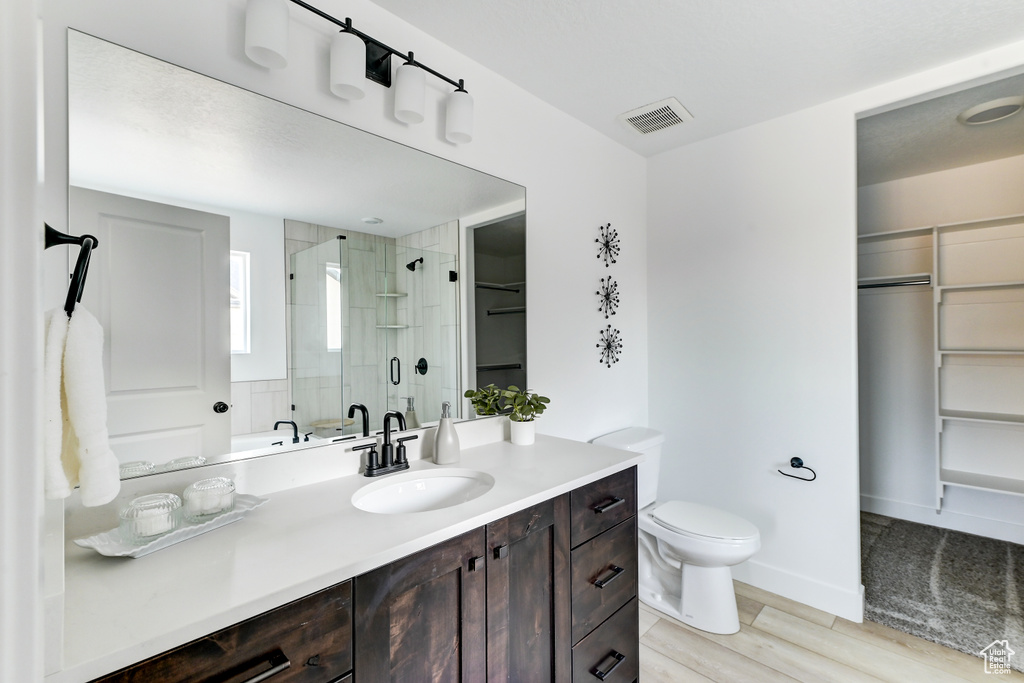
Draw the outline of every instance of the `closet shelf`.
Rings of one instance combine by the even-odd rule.
[[[994,356],[1005,355],[1024,355],[1024,349],[1016,350],[1000,349],[990,350],[968,349],[947,349],[939,348],[938,353],[944,355],[990,355]]]
[[[940,472],[940,483],[947,485],[1020,495],[1024,495],[1024,480],[1016,478],[1002,477],[971,472],[942,468]]]
[[[933,230],[944,230],[973,229],[987,227],[992,227],[1024,220],[1024,214],[1011,214],[1009,215],[992,217],[975,220],[916,227],[889,231],[867,233],[858,235],[857,240],[861,242],[872,242],[918,236],[931,234]]]
[[[869,233],[858,235],[858,242],[873,242],[885,240],[929,235],[933,232],[933,226],[921,227],[890,231]]]
[[[1000,424],[1020,426],[1024,426],[1024,415],[995,413],[989,413],[969,411],[963,411],[943,410],[939,416],[942,421],[954,421],[973,422],[989,424]]]
[[[521,289],[526,285],[525,281],[504,283],[497,283],[481,282],[479,281],[475,283],[475,287],[479,289],[484,289],[509,292],[514,293],[519,293]]]
[[[526,306],[520,306],[518,307],[513,307],[489,309],[487,311],[487,316],[498,315],[504,315],[522,313],[526,312]]]
[[[975,290],[982,289],[1014,288],[1017,287],[1024,287],[1024,281],[1008,281],[1006,282],[990,282],[969,284],[951,285],[938,285],[936,289],[942,291]]]

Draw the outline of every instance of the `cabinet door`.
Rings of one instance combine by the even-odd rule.
[[[355,580],[355,675],[360,683],[407,683],[415,681],[476,683],[486,678],[486,579],[483,562],[485,535],[482,527],[362,575]]]
[[[488,681],[527,681],[534,683],[571,680],[569,537],[569,500],[567,494],[516,513],[487,526]]]

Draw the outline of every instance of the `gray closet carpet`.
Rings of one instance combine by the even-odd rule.
[[[1024,546],[862,512],[861,519],[862,555],[862,579],[865,590],[865,618],[899,630],[976,656],[993,641],[1005,639],[1015,652],[1010,661],[1013,668],[1024,672]]]

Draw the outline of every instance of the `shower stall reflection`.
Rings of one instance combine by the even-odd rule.
[[[286,221],[286,249],[289,254],[290,374],[293,400],[292,417],[302,432],[325,438],[361,433],[361,425],[346,416],[349,403],[365,404],[375,429],[387,410],[404,410],[412,396],[420,422],[436,421],[443,401],[458,405],[458,283],[448,276],[458,268],[454,253],[441,250],[441,243],[456,245],[458,225],[454,222],[397,239]]]

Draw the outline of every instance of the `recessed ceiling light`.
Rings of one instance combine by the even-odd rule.
[[[362,219],[362,223],[373,225],[384,223],[383,219],[376,217],[366,217]]]
[[[956,120],[966,125],[979,125],[993,122],[1004,119],[1017,113],[1024,107],[1024,96],[1013,96],[993,100],[970,108],[958,115]]]

